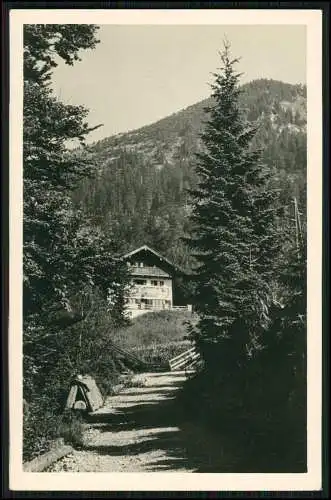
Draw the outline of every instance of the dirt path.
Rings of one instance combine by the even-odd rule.
[[[53,465],[47,472],[155,472],[159,471],[196,472],[200,463],[207,465],[210,460],[209,450],[204,453],[200,443],[196,442],[195,450],[199,450],[198,455],[188,451],[188,447],[192,447],[192,439],[180,427],[175,409],[174,400],[176,393],[182,386],[186,378],[185,372],[170,372],[168,373],[147,373],[136,377],[136,385],[139,385],[138,379],[144,379],[143,387],[126,388],[118,395],[107,399],[104,407],[91,416],[91,426],[86,435],[86,444],[83,450],[77,450]]]
[[[136,376],[135,387],[124,389],[119,395],[110,397],[106,400],[104,407],[90,416],[90,426],[85,435],[85,444],[82,450],[77,450],[57,462],[45,472],[185,472],[236,473],[259,472],[287,472],[277,462],[275,466],[271,459],[270,465],[263,450],[256,454],[256,449],[238,444],[233,433],[223,429],[222,435],[213,433],[193,422],[188,414],[179,410],[176,397],[187,376],[182,372],[170,372],[168,373],[148,373]],[[237,429],[237,434],[245,434],[245,427]],[[283,464],[286,451],[280,456]],[[139,384],[139,379],[143,379],[144,384]],[[305,471],[301,467],[298,472]]]

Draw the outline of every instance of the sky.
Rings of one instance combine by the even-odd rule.
[[[112,135],[129,131],[154,122],[210,96],[209,84],[213,82],[213,74],[220,66],[220,53],[225,35],[230,42],[232,56],[241,58],[235,69],[243,73],[242,83],[259,78],[269,78],[290,83],[306,83],[306,30],[304,25],[247,25],[233,26],[214,25],[102,25],[96,34],[100,42],[95,49],[81,52],[81,61],[72,66],[68,66],[61,62],[53,74],[53,88],[57,96],[66,103],[85,106],[90,110],[88,118],[90,126],[104,124],[99,129],[91,133],[87,143]]]

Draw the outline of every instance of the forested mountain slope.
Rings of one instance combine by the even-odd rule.
[[[89,216],[93,225],[100,225],[106,233],[113,234],[118,243],[119,251],[126,251],[143,244],[149,244],[180,265],[190,269],[190,256],[179,238],[189,231],[187,215],[191,207],[187,189],[193,187],[197,180],[195,170],[195,154],[201,147],[200,134],[207,116],[203,108],[212,104],[211,99],[207,99],[155,123],[127,133],[106,138],[89,146],[84,154],[89,154],[96,163],[97,177],[84,182],[75,195],[75,200]],[[279,188],[282,202],[290,207],[292,197],[297,196],[301,210],[305,211],[306,175],[306,87],[299,85],[294,85],[272,80],[261,79],[243,85],[241,100],[243,112],[249,121],[257,121],[259,127],[254,142],[254,147],[261,147],[264,164],[272,170],[271,182]]]

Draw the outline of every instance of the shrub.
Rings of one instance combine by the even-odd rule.
[[[68,410],[64,412],[64,413],[59,423],[57,431],[59,436],[63,438],[66,443],[69,443],[76,447],[81,447],[84,443],[83,435],[84,435],[85,426],[82,415],[76,411]]]
[[[43,363],[35,370],[29,356],[24,357],[24,396],[25,400],[23,454],[24,460],[28,460],[50,448],[54,439],[61,437],[75,445],[80,445],[82,437],[82,431],[81,422],[76,412],[71,415],[64,411],[72,380],[78,373],[91,375],[96,381],[104,397],[110,393],[112,385],[116,383],[122,366],[116,359],[113,352],[109,348],[109,338],[115,327],[104,303],[96,297],[85,320],[65,329],[57,331],[47,337],[44,345],[37,345]]]
[[[296,343],[292,337],[304,337],[304,332],[298,329],[294,332],[289,329],[283,331],[281,335],[276,335],[274,331],[269,331],[270,338],[266,349],[261,352],[257,359],[248,360],[240,366],[235,364],[227,373],[205,369],[202,373],[187,381],[177,401],[185,418],[194,419],[201,425],[210,428],[215,434],[215,439],[223,440],[224,435],[233,450],[239,453],[246,472],[304,472],[306,468],[306,380],[304,372],[300,367],[301,359],[288,344],[291,343],[300,346],[301,338]]]
[[[25,412],[23,424],[23,460],[29,460],[40,454],[49,450],[52,441],[57,437],[61,416],[53,413],[45,406],[45,401],[37,401],[29,404],[29,409]]]
[[[191,343],[188,341],[182,341],[180,342],[170,342],[162,344],[154,343],[148,346],[139,346],[131,349],[131,352],[136,355],[140,359],[145,362],[159,368],[161,370],[168,369],[170,359],[180,354],[191,347]]]

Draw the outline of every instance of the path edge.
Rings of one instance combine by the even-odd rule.
[[[61,445],[43,454],[38,456],[32,460],[28,462],[23,463],[23,472],[41,472],[50,466],[55,462],[74,451],[73,447],[69,445]]]

